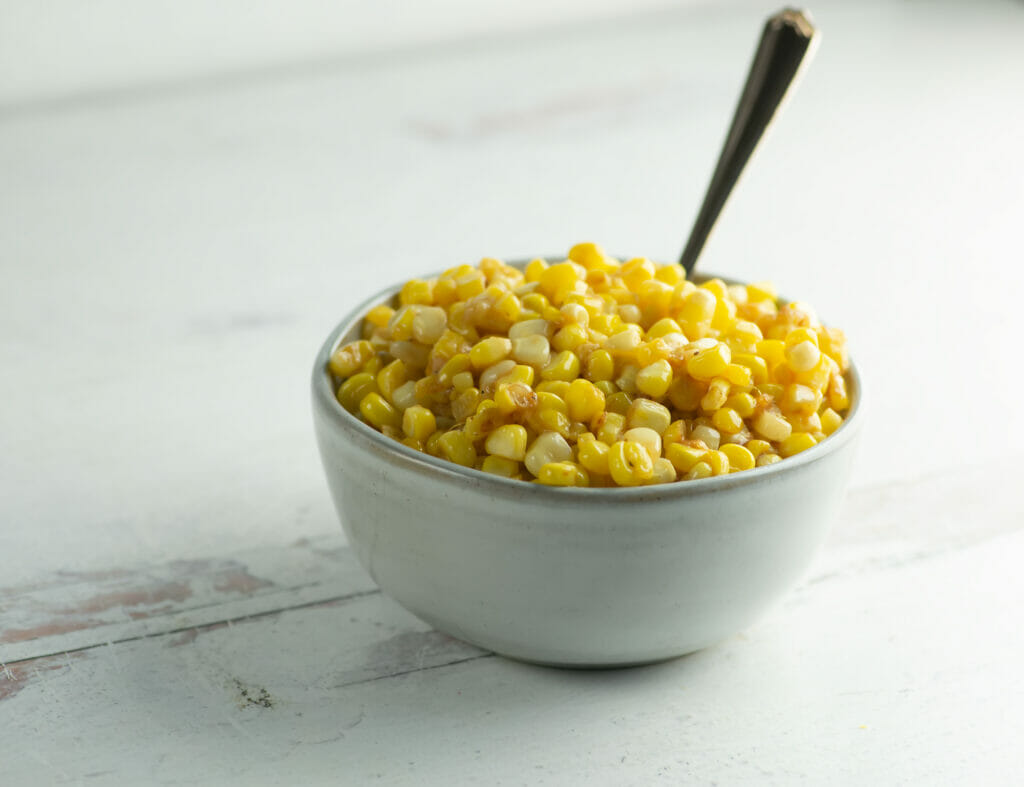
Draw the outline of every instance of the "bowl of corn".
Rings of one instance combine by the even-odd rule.
[[[653,662],[698,650],[742,630],[801,577],[825,536],[845,493],[860,424],[860,383],[841,331],[823,324],[807,304],[781,300],[768,283],[744,284],[706,276],[689,280],[678,265],[658,265],[644,258],[620,260],[587,243],[574,246],[566,257],[507,264],[490,258],[390,288],[362,303],[331,332],[315,361],[312,382],[314,422],[327,481],[343,527],[360,561],[383,591],[432,626],[469,642],[520,660],[564,666],[618,666]]]

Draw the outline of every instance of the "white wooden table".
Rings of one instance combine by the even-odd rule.
[[[658,666],[615,672],[566,672],[512,663],[432,631],[378,592],[347,549],[321,476],[309,422],[307,368],[324,334],[356,300],[396,279],[485,256],[558,252],[585,238],[622,252],[674,257],[697,207],[762,18],[775,4],[748,2],[647,13],[630,19],[350,59],[336,65],[119,96],[20,106],[0,114],[0,784],[655,784],[1018,784],[1024,723],[1021,456],[1021,289],[1024,285],[1024,6],[1008,2],[820,4],[813,11],[826,34],[817,60],[730,206],[701,266],[740,278],[771,278],[847,330],[868,387],[870,418],[846,510],[806,581],[759,624],[712,649]]]

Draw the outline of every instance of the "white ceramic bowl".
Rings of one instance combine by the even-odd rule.
[[[821,444],[774,465],[720,477],[647,487],[587,489],[554,488],[496,477],[422,454],[391,440],[346,412],[336,400],[325,364],[338,344],[357,339],[362,317],[372,305],[388,301],[398,292],[395,286],[358,306],[328,337],[315,361],[312,379],[314,422],[326,476],[342,525],[359,559],[382,591],[429,624],[456,637],[513,658],[560,666],[601,667],[641,664],[678,656],[709,646],[743,629],[803,576],[843,501],[861,419],[861,385],[855,369],[850,368],[852,407],[844,424]]]

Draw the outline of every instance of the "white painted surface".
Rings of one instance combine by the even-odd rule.
[[[748,634],[685,660],[627,673],[561,674],[506,662],[437,636],[374,593],[331,601],[367,589],[364,575],[301,556],[300,540],[343,548],[315,455],[307,394],[307,368],[322,338],[345,310],[370,291],[405,276],[492,253],[509,257],[561,250],[583,238],[661,258],[677,254],[710,170],[766,4],[753,1],[580,26],[572,37],[554,33],[420,49],[395,56],[123,97],[13,109],[0,116],[0,546],[0,655],[12,677],[0,679],[4,783],[336,782],[561,783],[795,783],[1013,784],[1022,719],[1022,509],[1016,495],[1016,440],[1024,424],[1015,312],[1022,284],[1019,217],[1024,214],[1024,105],[1014,99],[1024,81],[1024,10],[1019,3],[826,3],[812,9],[826,34],[817,59],[726,214],[701,266],[744,279],[768,276],[848,331],[872,399],[847,514],[805,586]],[[275,585],[217,590],[232,565]],[[157,600],[168,583],[184,585],[203,611]],[[10,631],[78,623],[84,627],[27,639]]]

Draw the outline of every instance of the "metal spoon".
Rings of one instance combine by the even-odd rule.
[[[802,64],[809,61],[817,42],[817,32],[805,11],[784,9],[767,20],[718,162],[680,261],[688,276],[692,271],[721,211],[747,163],[797,78]]]

